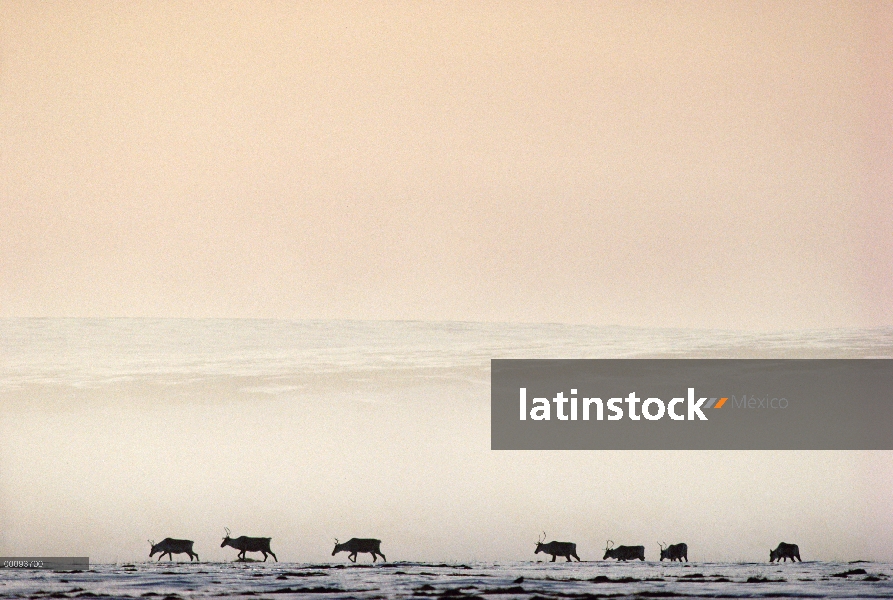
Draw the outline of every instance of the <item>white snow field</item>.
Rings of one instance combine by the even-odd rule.
[[[98,564],[83,572],[64,572],[11,570],[0,571],[0,597],[37,599],[62,598],[147,598],[161,600],[186,600],[192,598],[259,598],[278,599],[297,596],[331,599],[352,598],[446,598],[452,600],[519,598],[527,599],[600,598],[870,598],[893,597],[893,564],[870,562],[846,563],[826,562],[780,563],[619,563],[604,561],[574,563],[522,562],[447,564],[402,562],[370,564],[220,563],[191,563],[163,561],[128,564]]]

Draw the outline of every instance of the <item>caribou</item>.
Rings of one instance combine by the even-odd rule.
[[[613,558],[619,561],[624,561],[638,559],[644,562],[644,546],[622,546],[613,547],[614,542],[608,539],[603,560]]]
[[[680,543],[667,546],[665,542],[664,543],[658,542],[659,546],[661,547],[660,554],[660,562],[667,558],[672,562],[677,560],[681,562],[684,560],[688,563],[687,554],[687,544],[683,543]]]
[[[798,545],[781,542],[774,551],[770,549],[770,563],[775,561],[782,562],[790,558],[792,562],[796,562],[798,560],[803,561],[800,557]]]
[[[169,538],[165,538],[160,542],[156,544],[153,540],[148,540],[151,547],[150,554],[150,558],[156,553],[160,553],[158,561],[162,559],[165,554],[169,555],[169,560],[172,561],[172,555],[183,553],[188,554],[192,563],[193,557],[197,562],[199,559],[198,555],[193,552],[194,541]]]
[[[556,561],[557,556],[564,556],[568,562],[571,562],[572,555],[579,563],[580,559],[576,552],[576,543],[553,541],[547,543],[543,543],[547,535],[543,531],[543,537],[536,544],[535,554],[542,553],[552,555],[551,563]]]
[[[380,549],[381,541],[377,539],[363,538],[352,538],[345,543],[341,543],[335,537],[335,546],[332,553],[333,556],[342,551],[348,552],[348,559],[352,562],[356,562],[358,553],[370,553],[373,559],[373,563],[377,561],[377,556],[381,556],[384,562],[387,560],[385,556]]]
[[[275,561],[278,562],[277,558],[270,548],[270,542],[272,538],[242,536],[235,538],[230,537],[231,531],[227,528],[225,528],[226,535],[221,544],[221,548],[229,546],[239,550],[239,560],[245,560],[245,552],[262,552],[264,556],[264,563],[267,559],[267,554],[272,555]]]

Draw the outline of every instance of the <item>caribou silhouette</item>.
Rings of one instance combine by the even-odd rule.
[[[770,562],[781,562],[786,561],[789,557],[792,562],[802,561],[799,554],[799,548],[797,544],[790,544],[782,542],[773,550],[770,549]]]
[[[542,553],[552,555],[551,563],[556,561],[557,556],[564,556],[569,563],[572,555],[579,563],[580,559],[576,552],[576,543],[553,541],[548,543],[544,543],[547,534],[543,531],[543,536],[536,544],[535,554]]]
[[[614,543],[612,540],[608,540],[603,560],[613,558],[619,561],[624,561],[638,559],[644,562],[644,546],[622,546],[613,547]]]
[[[158,561],[162,559],[165,554],[169,555],[169,560],[172,561],[172,555],[183,553],[188,554],[192,563],[193,557],[197,562],[199,559],[198,555],[193,552],[194,541],[169,538],[165,538],[160,542],[156,544],[153,540],[148,540],[151,546],[150,555],[150,559],[156,552],[160,553]]]
[[[684,560],[688,563],[687,554],[687,544],[683,543],[680,543],[667,546],[665,542],[664,543],[658,542],[659,546],[661,547],[660,554],[660,561],[668,559],[672,562],[677,560],[681,562]]]
[[[355,563],[356,562],[358,553],[370,553],[375,563],[379,555],[386,561],[385,555],[381,552],[380,547],[381,541],[377,539],[365,538],[352,538],[344,543],[340,543],[335,537],[335,546],[332,553],[333,556],[342,551],[348,552],[348,559]]]
[[[267,559],[267,554],[272,555],[275,561],[278,562],[277,558],[270,548],[270,542],[272,538],[264,537],[252,537],[242,536],[235,538],[230,537],[231,531],[227,528],[225,528],[226,535],[221,544],[221,548],[229,546],[239,550],[238,558],[244,561],[246,552],[262,552],[264,556],[264,563]]]

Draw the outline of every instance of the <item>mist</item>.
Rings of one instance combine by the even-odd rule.
[[[565,352],[643,355],[665,346],[693,354],[692,344],[719,356],[742,352],[743,337],[704,331],[676,332],[508,325],[147,320],[3,320],[3,414],[0,420],[0,551],[3,555],[88,556],[97,563],[147,560],[150,539],[190,538],[202,560],[233,560],[237,551],[219,548],[226,526],[237,535],[273,537],[271,547],[281,561],[330,561],[335,538],[375,537],[390,561],[532,560],[537,536],[574,541],[583,560],[599,559],[608,538],[619,544],[644,544],[649,560],[657,556],[657,542],[686,542],[695,561],[763,561],[778,541],[798,542],[806,560],[890,559],[893,458],[889,452],[490,451],[489,356],[532,356]],[[890,355],[890,331],[841,338],[827,354]],[[750,355],[784,356],[805,343],[799,336],[749,339]]]

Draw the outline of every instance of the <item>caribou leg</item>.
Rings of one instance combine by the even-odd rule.
[[[377,554],[376,556],[375,552],[370,552],[373,558],[373,562],[377,562]]]
[[[555,562],[557,557],[558,556],[553,554],[552,556],[553,556],[552,560],[549,562]]]
[[[378,554],[381,556],[382,556],[384,562],[387,562],[387,560],[384,554],[380,553]]]

